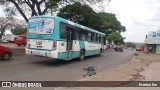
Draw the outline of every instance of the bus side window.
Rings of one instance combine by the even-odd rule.
[[[101,42],[101,38],[99,33],[98,35],[98,40],[99,44]]]
[[[103,44],[106,45],[106,38],[107,37],[103,36]]]
[[[101,35],[101,43],[103,43],[103,35]]]
[[[94,39],[93,36],[94,38],[94,33],[91,33],[91,39],[92,43]]]
[[[66,25],[64,23],[60,23],[60,38],[62,39],[66,39]]]
[[[91,42],[91,32],[88,32],[87,39],[88,42]]]
[[[79,40],[82,40],[82,29],[79,29]]]
[[[77,28],[73,31],[75,32],[74,36],[75,34],[75,40],[79,40],[79,35],[80,37],[79,33],[79,29]]]
[[[74,39],[74,34],[73,34],[75,30],[76,29],[68,25],[67,25],[67,32],[69,31],[71,33],[69,34],[70,36],[69,37],[71,37],[70,39],[73,40]],[[71,34],[72,33],[72,34]],[[70,34],[71,34],[71,35]],[[72,35],[72,36],[71,36]]]
[[[98,34],[96,34],[95,38],[96,36],[96,40],[94,41],[98,42]]]
[[[88,38],[87,40],[88,36],[88,32],[86,31],[85,31],[85,39],[87,42]]]
[[[85,30],[81,29],[80,30],[80,40],[81,40],[85,41],[86,39]]]
[[[96,33],[93,33],[93,42],[96,42]]]

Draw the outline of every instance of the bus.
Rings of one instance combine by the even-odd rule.
[[[103,33],[81,25],[62,18],[57,16],[34,16],[29,18],[27,33],[27,44],[25,49],[26,53],[26,55],[32,55],[41,56],[63,60],[71,60],[75,58],[80,58],[78,59],[82,60],[87,56],[95,55],[99,54],[100,55],[106,52],[105,41],[106,41],[105,34]]]

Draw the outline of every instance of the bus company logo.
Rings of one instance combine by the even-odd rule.
[[[2,87],[11,87],[11,82],[2,82]]]

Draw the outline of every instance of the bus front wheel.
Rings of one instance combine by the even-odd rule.
[[[85,54],[84,50],[81,50],[80,53],[80,58],[79,56],[80,60],[84,60]]]

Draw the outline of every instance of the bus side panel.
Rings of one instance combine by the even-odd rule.
[[[69,53],[71,56],[71,58],[78,58],[79,57],[79,53],[80,49],[79,41],[75,40],[73,40],[72,46],[73,44],[72,50],[69,51]],[[59,47],[59,51],[58,58],[61,59],[67,59],[67,50],[66,49],[67,45],[66,41],[60,41]]]
[[[73,40],[73,46],[72,50],[78,52],[79,52],[81,48],[80,47],[80,42],[77,40]]]
[[[81,49],[85,49],[85,43],[84,42],[86,41],[79,41],[80,49],[81,51]]]
[[[73,40],[72,55],[72,58],[78,58],[80,53],[81,48],[80,47],[80,42],[77,40]],[[84,46],[83,45],[83,47],[84,47]]]
[[[85,54],[87,56],[99,54],[102,47],[101,46],[103,45],[96,43],[85,42],[86,49]]]
[[[62,52],[60,53],[59,51],[58,55],[58,59],[60,59],[65,60],[67,57],[67,53],[66,52]]]
[[[56,36],[56,40],[59,40],[60,38],[60,20],[57,18],[55,18],[55,25],[54,30],[55,30],[53,34],[53,36]]]
[[[95,55],[99,54],[99,51],[97,50],[87,50],[86,52],[86,56]]]
[[[66,41],[59,41],[59,50],[60,54],[62,51],[63,53],[66,52],[66,48],[67,44]]]
[[[59,48],[58,52],[59,50],[58,55],[58,59],[66,59],[67,57],[66,49],[67,45],[66,41],[59,41]]]
[[[65,52],[61,53],[58,54],[58,59],[62,59],[63,60],[67,59],[67,53]],[[70,51],[71,56],[72,54],[72,60],[74,58],[78,58],[79,56],[79,52],[74,51]]]
[[[75,51],[71,51],[72,57],[73,58],[78,58],[79,56],[79,52]]]

